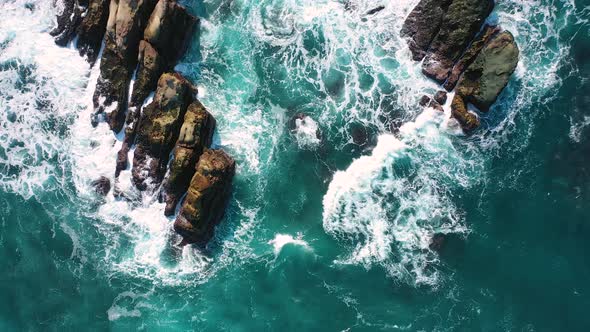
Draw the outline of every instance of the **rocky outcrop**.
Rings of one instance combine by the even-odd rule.
[[[405,20],[401,31],[401,35],[408,38],[408,45],[415,61],[419,61],[424,58],[432,41],[439,31],[447,8],[451,0],[421,0]]]
[[[150,18],[144,33],[144,39],[154,46],[166,60],[168,64],[175,64],[185,51],[187,47],[194,28],[197,22],[196,18],[188,13],[184,7],[172,0],[159,0]]]
[[[447,99],[447,93],[444,91],[437,91],[434,96],[434,100],[441,105],[443,105],[446,103]]]
[[[235,171],[235,161],[222,150],[206,150],[200,158],[185,199],[182,205],[180,212],[175,221],[174,226],[175,231],[184,238],[183,243],[196,243],[202,245],[209,241],[213,234],[215,226],[219,223],[223,216],[228,199],[231,193],[231,185]]]
[[[91,182],[92,187],[94,187],[96,193],[102,196],[106,196],[109,192],[111,188],[111,184],[109,179],[105,176],[101,176],[101,177]]]
[[[457,90],[457,94],[461,96],[468,102],[477,107],[480,111],[487,112],[491,106],[496,100],[508,83],[511,76],[517,67],[519,56],[519,50],[511,32],[505,31],[496,36],[486,45],[473,63],[467,68],[458,84]]]
[[[98,57],[105,32],[109,13],[110,0],[90,0],[88,6],[86,13],[77,29],[78,38],[77,47],[81,56],[86,56],[89,63],[93,65]]]
[[[492,37],[496,35],[500,30],[499,26],[494,26],[486,25],[482,30],[482,31],[469,47],[467,51],[462,55],[460,59],[455,65],[452,70],[450,75],[444,85],[444,87],[448,92],[454,89],[461,75],[470,64],[474,61],[477,56]]]
[[[57,26],[49,34],[54,37],[55,43],[60,46],[66,46],[72,39],[74,37],[76,28],[80,21],[81,16],[81,12],[78,0],[57,0],[53,2],[59,12],[56,16],[57,22]]]
[[[187,190],[191,180],[195,172],[195,166],[204,149],[210,147],[215,127],[215,120],[212,116],[199,101],[194,101],[189,107],[184,117],[184,121],[180,130],[180,133],[174,149],[174,156],[170,166],[168,175],[164,182],[163,196],[166,203],[165,215],[169,216],[174,214],[176,206],[180,198]]]
[[[453,99],[451,105],[451,113],[452,117],[456,119],[462,127],[465,132],[470,132],[479,127],[480,123],[478,116],[472,112],[468,110],[467,105],[464,99],[458,94],[456,94]]]
[[[138,189],[145,190],[149,184],[157,184],[161,182],[166,170],[170,153],[178,138],[180,129],[188,106],[194,98],[194,89],[190,83],[178,73],[170,74],[166,73],[160,77],[153,102],[144,108],[140,118],[137,130],[136,147],[134,154],[132,171],[133,181]]]
[[[95,114],[92,124],[97,124],[99,115],[106,112],[106,120],[113,131],[118,132],[122,129],[125,121],[125,114],[127,110],[128,90],[131,77],[137,63],[138,48],[147,20],[155,5],[154,0],[111,0],[105,38],[105,46],[101,62],[100,74],[93,99]]]
[[[444,17],[438,33],[430,45],[422,67],[424,74],[438,82],[443,83],[449,75],[454,65],[469,44],[477,34],[485,20],[492,10],[494,5],[493,0],[452,0]]]

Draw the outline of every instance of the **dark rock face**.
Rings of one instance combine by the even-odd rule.
[[[81,16],[81,12],[79,8],[79,4],[77,0],[58,0],[53,2],[57,8],[62,10],[57,16],[57,25],[50,33],[51,36],[55,37],[55,43],[60,46],[66,46],[72,39],[75,33],[76,28],[80,21]]]
[[[159,0],[149,20],[144,32],[144,39],[154,46],[162,56],[166,59],[167,63],[172,64],[176,62],[186,50],[195,25],[198,20],[187,12],[185,8],[172,0]]]
[[[133,161],[132,174],[134,183],[138,189],[145,190],[149,183],[156,184],[161,182],[164,175],[171,151],[178,138],[180,128],[188,106],[192,102],[194,91],[192,85],[178,73],[170,74],[166,73],[160,77],[153,102],[144,108],[137,129],[136,148]]]
[[[513,36],[510,32],[506,31],[495,36],[483,49],[476,59],[467,69],[459,82],[457,89],[457,94],[461,95],[466,101],[472,104],[482,111],[486,113],[505,87],[517,66],[519,57],[519,50],[517,45],[514,40]]]
[[[161,75],[164,71],[165,66],[161,57],[151,44],[143,40],[139,43],[139,55],[138,60],[139,64],[137,70],[136,79],[133,88],[130,104],[131,107],[140,107],[151,92],[156,89],[158,80]]]
[[[102,176],[96,180],[92,181],[91,185],[93,186],[97,194],[98,194],[102,196],[106,196],[109,192],[111,188],[111,184],[109,179],[104,176]]]
[[[448,92],[454,89],[461,75],[465,70],[476,58],[483,48],[489,41],[492,37],[496,35],[501,29],[497,26],[492,26],[486,25],[483,30],[478,36],[472,43],[465,53],[461,56],[460,60],[456,63],[452,70],[450,75],[444,85],[444,87]]]
[[[493,0],[452,0],[444,17],[438,33],[430,45],[429,49],[423,64],[423,73],[438,82],[443,83],[449,75],[454,65],[469,44],[477,34],[486,18],[492,11],[494,4]]]
[[[457,93],[452,100],[451,111],[452,117],[456,119],[462,127],[465,132],[470,132],[479,127],[480,123],[479,118],[473,113],[468,111],[466,101]]]
[[[202,245],[209,241],[213,234],[215,226],[220,222],[223,216],[227,202],[231,192],[231,185],[235,171],[235,161],[222,150],[206,150],[200,158],[196,168],[196,172],[191,181],[190,186],[180,212],[174,223],[174,230],[184,238],[183,243],[196,243]]]
[[[164,71],[164,67],[161,58],[155,49],[147,42],[143,40],[141,40],[139,48],[139,64],[137,69],[136,78],[125,123],[125,137],[121,149],[118,153],[116,171],[115,175],[117,178],[121,171],[127,168],[128,162],[128,153],[135,140],[137,128],[141,112],[141,108],[145,100],[151,92],[155,90],[157,86],[158,79]]]
[[[132,74],[137,62],[138,47],[148,18],[155,4],[153,0],[112,0],[110,4],[109,15],[105,37],[105,46],[101,63],[101,72],[93,99],[95,114],[94,125],[98,122],[97,115],[109,110],[107,114],[107,120],[112,130],[118,132],[122,129],[125,121],[125,113],[127,109],[128,88]]]
[[[432,41],[438,33],[441,26],[446,9],[451,0],[421,0],[406,19],[401,31],[401,35],[408,38],[408,45],[415,61],[419,61],[423,59]]]
[[[92,65],[94,64],[99,54],[102,42],[104,36],[109,15],[109,10],[110,0],[90,0],[86,14],[82,20],[77,30],[78,36],[77,46],[81,56],[87,56],[88,62]]]
[[[446,103],[447,99],[447,93],[444,91],[438,91],[434,96],[434,100],[441,105],[443,105]]]
[[[174,151],[174,158],[171,164],[168,176],[164,182],[164,199],[166,203],[165,215],[169,216],[174,214],[175,208],[180,198],[187,190],[191,180],[195,172],[195,166],[204,149],[210,147],[215,127],[215,120],[199,101],[195,101],[188,107]]]

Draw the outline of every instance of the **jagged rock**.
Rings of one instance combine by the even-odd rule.
[[[150,93],[156,89],[158,80],[164,70],[164,66],[160,57],[155,49],[147,42],[142,40],[139,47],[139,63],[128,112],[126,117],[125,126],[125,135],[121,149],[118,153],[115,175],[117,178],[121,171],[127,168],[128,162],[128,153],[135,140],[137,128],[141,112],[142,105]]]
[[[421,0],[406,19],[401,31],[401,35],[408,38],[408,45],[415,61],[419,61],[423,59],[432,41],[439,31],[447,8],[451,0]]]
[[[138,59],[139,65],[137,69],[136,79],[133,88],[130,104],[131,107],[141,106],[150,93],[155,90],[159,78],[164,71],[165,67],[160,55],[149,42],[142,40],[139,45],[139,55]]]
[[[459,82],[457,90],[457,94],[461,95],[466,101],[474,105],[482,112],[487,112],[491,106],[496,100],[508,83],[511,76],[517,67],[519,56],[519,49],[511,32],[506,31],[495,36],[483,49],[479,54],[476,59],[467,69]]]
[[[493,37],[500,31],[500,27],[496,26],[485,25],[482,31],[478,36],[472,43],[453,68],[450,75],[444,85],[444,87],[448,92],[454,89],[461,75],[465,70],[476,58],[483,48],[489,41]]]
[[[171,151],[178,138],[180,129],[188,106],[193,101],[194,91],[192,85],[178,73],[171,74],[167,73],[160,77],[153,102],[144,108],[140,118],[137,130],[136,147],[134,154],[132,173],[134,183],[138,189],[145,190],[150,182],[154,184],[160,183],[165,173]]]
[[[478,116],[467,109],[467,105],[463,98],[458,94],[456,94],[453,99],[451,105],[451,113],[452,117],[456,119],[462,127],[465,132],[470,132],[479,127],[480,123]]]
[[[125,113],[127,109],[128,89],[131,77],[137,62],[138,48],[147,20],[155,5],[154,0],[111,0],[105,36],[105,46],[101,62],[101,71],[93,98],[95,113],[93,124],[98,123],[98,115],[108,110],[107,120],[112,130],[119,133],[125,123]]]
[[[483,23],[492,10],[494,5],[493,0],[453,0],[449,6],[441,24],[439,32],[431,43],[423,63],[422,69],[424,74],[438,82],[443,83],[449,75],[454,65],[469,44],[474,38],[480,29]]]
[[[81,56],[86,56],[89,63],[93,66],[98,56],[106,29],[107,22],[109,15],[109,8],[110,0],[90,0],[86,14],[82,20],[77,30],[78,36],[77,46]]]
[[[191,180],[195,172],[195,166],[204,149],[210,147],[215,127],[215,120],[212,116],[199,101],[194,101],[188,108],[180,132],[179,137],[174,150],[174,157],[170,167],[168,175],[164,183],[164,199],[166,203],[165,214],[168,216],[173,215],[177,204],[182,195],[187,191]]]
[[[435,94],[435,99],[432,99],[432,98],[426,95],[423,95],[420,100],[419,102],[420,106],[427,107],[431,107],[439,111],[444,112],[444,110],[440,103],[436,100],[434,100],[437,98]],[[445,102],[446,100],[446,94],[445,96]],[[439,98],[440,100],[440,95]]]
[[[444,91],[438,91],[434,96],[434,102],[435,100],[438,104],[443,105],[446,103],[447,99],[447,93]]]
[[[172,0],[159,0],[149,20],[144,32],[144,39],[151,43],[166,60],[169,64],[173,64],[182,56],[188,45],[194,27],[197,21],[195,17],[189,14],[183,6]]]
[[[56,16],[57,20],[57,25],[50,33],[51,36],[55,37],[55,43],[60,46],[66,46],[71,41],[74,36],[76,28],[80,22],[81,14],[79,3],[77,0],[57,0],[53,2],[57,9],[62,11]]]
[[[227,154],[222,150],[206,150],[200,158],[185,199],[180,212],[175,221],[174,226],[175,231],[184,238],[183,243],[196,243],[202,245],[206,244],[212,236],[216,225],[220,222],[225,212],[226,204],[231,192],[231,185],[233,177],[235,173],[235,161]]]
[[[91,184],[94,188],[97,194],[101,195],[102,196],[106,196],[109,192],[111,188],[111,184],[109,179],[104,176],[102,176],[96,180],[92,181]]]

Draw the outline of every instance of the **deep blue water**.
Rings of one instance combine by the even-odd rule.
[[[58,48],[48,34],[55,17],[49,1],[7,0],[0,4],[0,331],[122,330],[177,331],[343,330],[356,331],[586,331],[590,329],[590,241],[590,7],[587,2],[570,0],[498,1],[490,20],[513,32],[521,50],[520,64],[507,89],[473,136],[462,136],[444,115],[422,110],[417,103],[422,94],[436,92],[436,85],[423,77],[398,32],[405,17],[417,0],[381,2],[357,0],[352,11],[338,1],[286,0],[183,1],[190,11],[202,17],[201,28],[177,69],[199,85],[199,98],[219,122],[216,144],[230,152],[239,164],[227,215],[206,251],[189,247],[179,250],[169,244],[172,220],[163,216],[164,206],[147,194],[134,204],[93,194],[90,182],[101,175],[112,177],[119,142],[106,126],[90,127],[91,95],[98,71],[79,57],[74,47]],[[290,118],[302,111],[315,121],[294,134],[287,129]],[[431,236],[443,232],[448,236],[440,253],[427,249]],[[368,18],[363,13],[383,2],[385,10]],[[403,124],[397,137],[388,133],[393,122]],[[322,140],[315,139],[316,125]]]

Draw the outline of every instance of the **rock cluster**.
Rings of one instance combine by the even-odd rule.
[[[128,167],[128,156],[134,144],[132,175],[133,182],[138,190],[160,190],[160,196],[166,203],[165,215],[173,215],[182,196],[186,193],[186,198],[173,226],[184,239],[182,243],[206,244],[211,237],[215,226],[223,217],[235,170],[235,161],[222,150],[210,149],[216,120],[195,97],[197,90],[187,79],[172,70],[187,48],[198,20],[174,0],[90,0],[81,6],[79,0],[61,0],[57,26],[51,33],[58,45],[66,45],[77,35],[77,46],[82,56],[86,56],[92,66],[97,59],[103,42],[104,46],[100,63],[100,73],[93,98],[94,109],[93,126],[105,120],[113,131],[119,132],[124,128],[125,138],[116,160],[115,179]],[[101,196],[109,193],[111,185],[108,178],[102,177],[91,184]],[[130,82],[135,72],[135,81],[129,98]],[[155,96],[148,105],[143,105],[153,91]],[[120,195],[115,181],[115,195]]]
[[[476,114],[468,110],[468,104],[472,104],[482,112],[487,112],[508,83],[510,77],[515,70],[519,59],[519,49],[511,33],[503,30],[498,26],[491,26],[483,23],[494,8],[494,0],[421,0],[405,20],[401,33],[407,40],[413,59],[422,62],[422,70],[425,75],[443,85],[448,92],[456,88],[455,95],[451,103],[452,115],[462,126],[465,131],[471,131],[479,126],[479,120]],[[432,102],[430,97],[423,98],[421,104],[438,108],[443,96],[439,94],[440,101]]]

